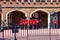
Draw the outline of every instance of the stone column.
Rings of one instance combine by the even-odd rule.
[[[3,2],[6,2],[6,0],[3,0]]]
[[[57,1],[58,3],[58,0]]]
[[[30,0],[27,1],[30,2]]]
[[[50,0],[50,2],[53,2],[53,0]]]
[[[9,1],[12,2],[12,0]]]
[[[44,1],[47,2],[47,0]]]
[[[17,3],[20,1],[16,0],[16,4]]]
[[[48,29],[50,29],[50,14],[48,14]]]
[[[33,0],[33,2],[36,2],[36,0]]]
[[[41,0],[40,1],[41,3]]]
[[[21,0],[21,2],[24,2],[24,0]]]

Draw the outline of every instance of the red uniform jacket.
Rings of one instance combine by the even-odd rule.
[[[55,18],[53,21],[54,26],[55,25],[57,24],[57,20]]]
[[[38,20],[34,19],[30,20],[29,19],[29,24],[34,25],[38,24]]]
[[[25,19],[21,19],[23,20],[20,20],[20,25],[26,25],[28,22],[29,21]]]

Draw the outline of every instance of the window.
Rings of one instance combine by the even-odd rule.
[[[41,0],[41,2],[45,2],[45,0]]]
[[[0,0],[0,1],[4,1],[2,0]]]
[[[24,2],[28,2],[28,0],[24,0]]]
[[[33,0],[30,0],[30,2],[33,2]]]
[[[1,26],[1,13],[0,15],[0,28]]]
[[[38,11],[34,13],[33,13],[30,18],[31,19],[38,19],[35,21],[38,21],[38,25],[36,25],[36,24],[32,26],[30,23],[29,26],[30,24],[29,28],[32,29],[37,29],[44,28],[48,28],[48,14],[42,11]],[[44,17],[43,18],[43,16],[44,16]],[[32,24],[33,24],[33,23],[32,22]]]
[[[36,2],[40,2],[40,0],[36,0]]]
[[[14,1],[16,0],[11,0]]]
[[[58,2],[55,0],[53,0],[53,2]]]
[[[5,1],[9,1],[11,0],[7,0]]]
[[[60,2],[60,0],[57,1]]]
[[[21,2],[21,0],[17,0],[20,2]]]
[[[47,0],[47,2],[50,2],[52,0]]]

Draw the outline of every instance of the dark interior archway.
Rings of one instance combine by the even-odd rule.
[[[60,10],[58,13],[57,11],[58,19],[58,28],[60,28]]]
[[[12,11],[14,12],[10,12],[8,15],[8,25],[12,25],[10,24],[15,25],[19,25],[20,18],[22,18],[26,15],[22,12],[20,11]]]
[[[31,16],[31,18],[33,14],[35,17],[36,18],[39,20],[39,23],[37,27],[40,28],[48,28],[48,13],[47,13],[43,11],[38,11],[34,12]]]

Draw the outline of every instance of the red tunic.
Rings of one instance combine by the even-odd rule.
[[[30,20],[29,19],[29,24],[34,25],[38,24],[38,20],[34,19]]]
[[[57,20],[55,18],[53,21],[54,26],[55,25],[57,24]]]
[[[20,20],[20,25],[26,25],[28,22],[28,20],[24,19],[22,20]]]

